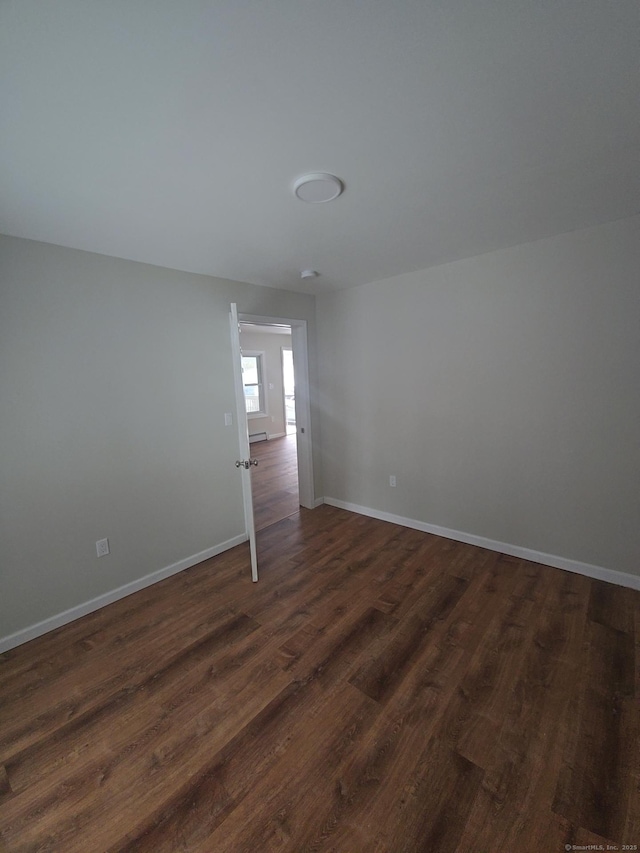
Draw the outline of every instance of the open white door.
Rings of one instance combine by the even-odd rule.
[[[257,460],[250,459],[250,450],[247,418],[242,373],[241,351],[236,303],[231,303],[230,310],[230,324],[235,393],[236,399],[236,419],[238,431],[240,457],[235,463],[242,478],[242,487],[246,530],[250,545],[252,580],[256,583],[258,576],[257,553],[251,482],[251,464],[257,464]]]

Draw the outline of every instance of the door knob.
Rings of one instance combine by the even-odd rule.
[[[244,467],[245,469],[249,469],[251,465],[258,466],[258,459],[250,459],[248,460],[236,460],[235,464],[236,468]]]

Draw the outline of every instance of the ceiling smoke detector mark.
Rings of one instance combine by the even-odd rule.
[[[342,194],[344,187],[343,182],[337,177],[331,174],[325,173],[310,173],[298,178],[295,182],[293,187],[293,191],[297,198],[311,204],[325,203],[333,200]]]

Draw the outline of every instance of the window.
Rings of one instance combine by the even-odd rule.
[[[242,352],[242,374],[245,399],[246,411],[249,416],[266,416],[266,405],[263,380],[264,368],[264,353],[258,352]]]

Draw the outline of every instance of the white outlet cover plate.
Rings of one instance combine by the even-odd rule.
[[[109,543],[107,538],[96,541],[96,548],[97,556],[100,557],[106,556],[110,553],[109,548]]]

